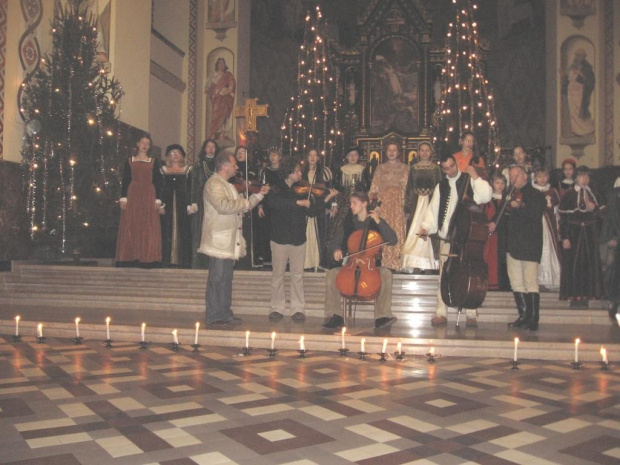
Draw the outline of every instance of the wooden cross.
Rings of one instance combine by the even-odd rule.
[[[246,125],[245,132],[258,132],[256,124],[258,119],[256,118],[264,116],[268,117],[268,104],[259,105],[257,102],[259,98],[246,99],[246,104],[243,106],[237,106],[235,109],[235,118],[246,118]]]

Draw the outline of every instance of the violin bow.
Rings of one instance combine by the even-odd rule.
[[[497,218],[495,222],[496,226],[496,230],[497,230],[497,226],[499,223],[504,214],[508,204],[511,202],[513,193],[514,193],[515,187],[515,186],[516,185],[512,184],[509,190],[504,199],[499,211],[497,215],[496,214]],[[489,232],[489,236],[490,236],[494,233],[493,232]]]
[[[344,260],[350,257],[366,252],[366,251],[374,249],[390,243],[387,241],[385,241],[381,243],[352,253],[345,255],[342,259]]]

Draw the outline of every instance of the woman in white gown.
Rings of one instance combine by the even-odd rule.
[[[422,228],[420,224],[430,203],[430,197],[436,185],[441,179],[441,170],[438,165],[432,162],[433,148],[429,142],[421,142],[418,148],[419,161],[411,167],[405,202],[405,213],[412,217],[407,236],[401,253],[402,271],[410,272],[415,269],[424,270],[439,270],[439,264],[435,257],[431,241],[422,240],[416,233]]]

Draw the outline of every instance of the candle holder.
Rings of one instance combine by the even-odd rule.
[[[246,347],[248,346],[241,348],[243,356],[250,356],[253,348],[251,347]]]
[[[572,362],[571,364],[573,368],[573,370],[580,370],[580,366],[584,363],[580,362]]]
[[[609,371],[609,363],[604,361],[602,361],[601,364],[601,370],[604,371]]]
[[[199,347],[201,347],[201,345],[196,343],[197,344],[192,344],[191,347],[193,348],[193,352],[195,353],[198,352]]]
[[[364,360],[365,362],[366,358],[366,355],[369,353],[361,351],[359,353],[358,351],[359,358],[360,360]]]
[[[40,336],[38,337],[37,338],[37,343],[39,344],[43,344],[45,342],[46,338],[47,337]]]
[[[304,350],[300,349],[296,351],[300,354],[299,358],[302,359],[306,358],[306,353],[308,353],[308,350],[302,349]]]
[[[432,353],[433,352],[429,352],[425,354],[428,358],[427,357],[427,362],[432,364],[433,363],[437,362],[434,360],[440,356],[440,354]]]
[[[405,352],[401,351],[399,353],[398,351],[394,353],[396,360],[403,361],[401,360],[405,360],[404,359]]]
[[[517,361],[512,360],[514,361],[511,362],[512,366],[511,370],[519,370],[518,365],[521,363]]]
[[[13,335],[12,338],[14,343],[18,343],[21,342],[22,336],[20,335]]]
[[[75,345],[80,345],[82,344],[82,340],[85,338],[79,336],[74,338],[73,338]]]
[[[379,362],[383,362],[387,361],[386,356],[386,352],[381,352],[380,354],[379,352],[380,358]]]
[[[340,356],[342,357],[346,357],[348,352],[349,352],[349,349],[345,348],[340,348],[339,351]]]
[[[139,341],[140,349],[147,349],[148,347],[151,343],[146,341]]]
[[[268,356],[271,358],[275,357],[276,353],[279,350],[274,348],[269,348],[268,350],[267,348],[268,354]]]
[[[179,349],[180,344],[175,342],[172,342],[171,345],[171,350],[175,352],[177,352]]]
[[[103,341],[105,343],[105,347],[107,348],[111,348],[112,346],[112,344],[110,343],[114,342],[110,339],[107,339]]]

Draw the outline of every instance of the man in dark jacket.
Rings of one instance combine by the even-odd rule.
[[[524,169],[519,166],[515,166],[510,169],[510,182],[514,187],[509,206],[507,260],[507,270],[519,314],[518,318],[510,326],[515,327],[522,327],[534,331],[538,329],[539,315],[539,303],[540,297],[538,285],[538,266],[542,257],[543,235],[543,228],[542,224],[545,201],[544,195],[532,186]]]

